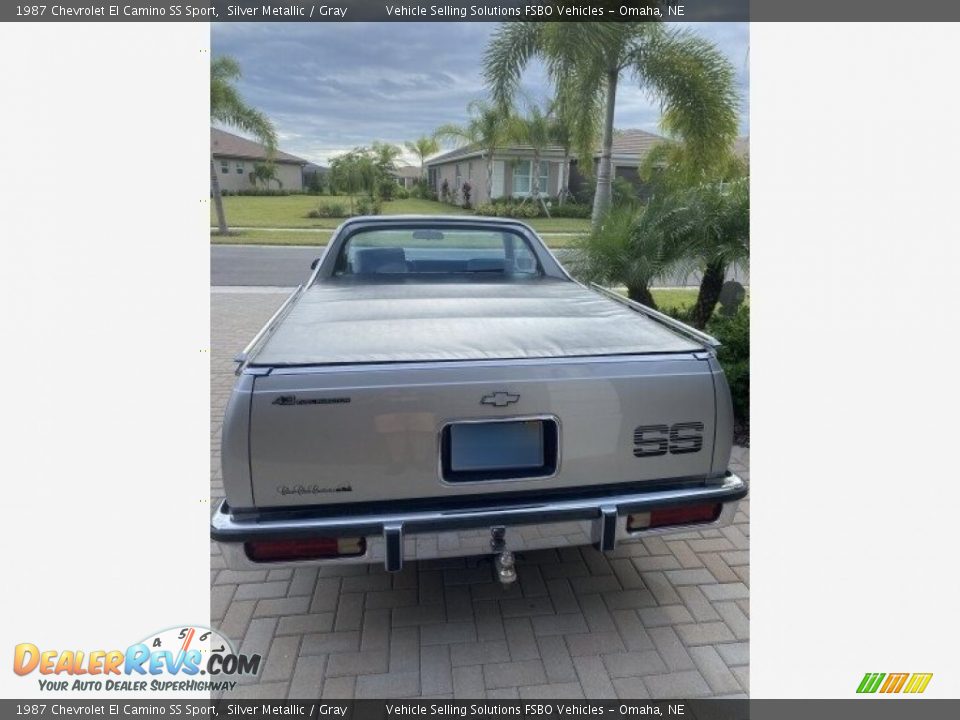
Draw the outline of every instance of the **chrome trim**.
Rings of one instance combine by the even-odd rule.
[[[719,484],[616,495],[603,495],[601,485],[595,497],[566,500],[533,501],[520,505],[458,510],[413,511],[388,514],[369,515],[297,517],[255,517],[239,520],[234,518],[222,500],[217,505],[211,519],[211,538],[221,542],[240,542],[257,538],[320,535],[333,536],[382,535],[386,528],[400,526],[405,536],[422,532],[443,531],[473,528],[486,528],[497,525],[507,526],[570,520],[599,520],[614,507],[619,516],[666,506],[712,501],[734,503],[747,495],[747,483],[734,474],[727,474]]]
[[[720,347],[722,343],[714,337],[658,311],[631,300],[596,283],[591,283],[590,288],[648,317],[697,342],[703,343],[712,348]]]
[[[667,360],[687,359],[706,360],[710,355],[702,351],[692,350],[671,352],[653,352],[644,354],[620,355],[585,355],[557,357],[457,360],[445,360],[366,363],[349,365],[324,365],[320,364],[284,366],[280,365],[271,367],[271,374],[276,376],[289,375],[341,373],[348,371],[352,373],[377,372],[395,369],[399,366],[411,370],[435,369],[439,367],[476,368],[511,366],[516,367],[546,365],[567,365],[634,362],[659,362]],[[480,385],[489,382],[485,380],[472,383]]]
[[[560,473],[562,456],[562,424],[558,416],[548,414],[536,415],[508,416],[499,417],[455,419],[443,422],[437,433],[437,463],[438,479],[441,484],[450,487],[473,485],[489,485],[522,481],[537,481],[550,479],[556,477]],[[449,426],[459,424],[478,424],[496,422],[520,422],[533,420],[541,421],[550,420],[556,424],[557,432],[556,462],[554,472],[549,475],[489,480],[450,482],[443,477],[443,432]]]
[[[257,347],[275,328],[276,323],[279,319],[291,305],[293,300],[300,294],[304,287],[302,284],[297,287],[257,333],[242,351],[234,357],[234,362],[239,363],[235,374],[239,375]]]

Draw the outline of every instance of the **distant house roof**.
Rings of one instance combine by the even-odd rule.
[[[441,154],[426,161],[425,164],[430,165],[447,162],[452,160],[480,155],[482,152],[477,146],[471,145],[467,145]]]
[[[446,163],[455,160],[478,157],[484,154],[482,149],[474,145],[468,145],[442,154],[427,160],[425,164],[429,166]],[[509,145],[498,149],[495,155],[522,153],[532,153],[533,147],[526,145]],[[548,146],[543,149],[542,154],[545,159],[562,154],[564,149],[559,146]]]
[[[624,129],[615,131],[613,143],[613,155],[617,157],[628,156],[628,157],[645,155],[657,143],[665,139],[661,136],[639,129]],[[476,146],[464,146],[439,155],[427,161],[427,165],[434,165],[481,155],[482,151]],[[498,151],[507,153],[531,150],[529,146],[513,145]],[[545,154],[558,154],[564,152],[560,146],[552,146],[544,150]],[[599,147],[596,152],[597,157],[600,153]]]
[[[614,156],[641,156],[646,154],[657,144],[666,138],[640,129],[623,129],[616,130],[614,135],[612,152]],[[600,154],[599,148],[596,154]]]
[[[211,152],[214,157],[227,157],[254,160],[268,160],[266,148],[261,144],[216,128],[211,128]],[[278,150],[273,158],[275,162],[307,165],[308,161],[285,152]]]
[[[399,178],[409,178],[418,179],[421,175],[420,167],[415,166],[400,166],[393,171],[392,175]]]
[[[749,158],[749,135],[745,135],[737,138],[734,142],[734,153],[739,156],[745,158]]]

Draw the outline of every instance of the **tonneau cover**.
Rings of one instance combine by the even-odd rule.
[[[252,359],[251,365],[296,365],[534,358],[697,351],[704,347],[625,306],[571,281],[539,279],[513,282],[414,282],[378,283],[331,280],[307,287]]]

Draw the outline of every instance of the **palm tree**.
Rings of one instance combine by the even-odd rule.
[[[630,204],[613,207],[604,217],[600,224],[594,226],[589,234],[578,239],[574,246],[571,266],[575,274],[584,280],[609,285],[624,285],[630,299],[656,309],[656,304],[649,288],[653,280],[666,274],[683,260],[684,246],[671,234],[671,228],[664,215],[651,210],[650,206],[645,207]]]
[[[378,141],[374,141],[371,146],[370,151],[375,165],[382,179],[387,177],[396,170],[396,162],[402,153],[401,149],[396,145],[389,143]]]
[[[449,140],[460,146],[474,146],[481,150],[486,161],[486,172],[487,176],[486,187],[488,200],[492,199],[493,177],[493,162],[496,151],[509,141],[510,120],[512,113],[503,105],[497,106],[481,101],[473,101],[468,106],[470,117],[466,125],[444,124],[433,135],[439,140]]]
[[[270,120],[262,113],[246,104],[235,88],[234,84],[241,74],[238,62],[230,56],[220,56],[212,60],[210,68],[210,113],[211,121],[230,126],[252,135],[266,147],[268,164],[276,153],[277,139],[276,132]],[[219,234],[228,233],[218,176],[215,169],[213,156],[211,152],[211,189],[218,220]]]
[[[540,172],[542,153],[551,143],[553,139],[553,128],[550,116],[534,103],[530,103],[525,116],[512,116],[507,126],[507,136],[509,140],[525,146],[529,146],[532,152],[531,171],[531,185],[530,196],[535,204],[540,204],[549,218],[549,211],[541,196],[540,179]]]
[[[420,179],[422,180],[426,177],[425,160],[439,151],[439,144],[435,137],[426,136],[422,136],[414,141],[408,141],[404,143],[405,147],[418,158],[420,166]]]
[[[253,172],[249,173],[249,178],[254,185],[258,185],[262,182],[265,188],[269,188],[271,180],[277,182],[278,188],[282,190],[283,186],[282,182],[277,176],[277,167],[272,163],[259,163],[255,165]]]
[[[602,95],[596,93],[593,106],[583,106],[577,94],[579,82],[572,70],[557,80],[556,94],[551,106],[550,113],[552,123],[551,132],[553,142],[563,148],[564,154],[560,192],[557,200],[561,205],[570,194],[569,185],[569,175],[571,159],[575,153],[581,168],[592,173],[592,162],[603,114]]]
[[[653,148],[640,167],[640,174],[650,189],[652,211],[661,214],[670,225],[672,235],[685,249],[690,268],[702,272],[697,299],[692,312],[692,323],[699,328],[704,328],[714,312],[729,266],[747,268],[749,261],[749,191],[748,166],[745,160],[734,152],[732,145],[721,149],[706,166],[698,163],[685,144],[665,142]]]
[[[660,101],[663,109],[661,124],[668,133],[674,134],[687,143],[696,157],[707,160],[714,148],[728,145],[737,132],[739,98],[734,90],[734,68],[710,42],[686,30],[669,27],[659,22],[547,23],[512,22],[500,24],[485,53],[485,76],[496,103],[508,104],[517,91],[523,69],[535,56],[542,59],[554,84],[570,83],[583,108],[592,108],[599,102],[603,102],[602,145],[593,210],[593,224],[598,225],[612,203],[611,160],[617,90],[622,74],[629,73],[643,89]]]
[[[700,266],[702,277],[692,316],[692,324],[703,329],[711,317],[719,299],[729,266],[745,268],[749,261],[749,183],[745,177],[728,183],[718,182],[705,183],[688,191],[681,196],[679,203],[683,205],[685,240],[690,252]]]

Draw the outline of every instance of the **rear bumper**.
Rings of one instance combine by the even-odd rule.
[[[242,543],[252,540],[318,536],[331,537],[366,537],[368,549],[363,556],[283,564],[292,565],[310,565],[350,562],[384,562],[388,571],[400,570],[403,561],[490,553],[490,527],[507,528],[507,546],[515,551],[593,544],[603,551],[613,550],[618,542],[629,542],[649,535],[688,531],[692,528],[724,526],[731,522],[739,500],[748,494],[747,482],[729,473],[715,484],[612,495],[601,494],[573,499],[551,499],[536,502],[502,503],[490,507],[350,515],[307,515],[285,512],[235,516],[223,500],[217,505],[211,519],[211,538],[222,543],[226,562],[232,568],[263,567],[247,558]],[[722,503],[722,510],[715,522],[652,529],[633,532],[627,530],[627,516],[660,508],[709,502]]]

